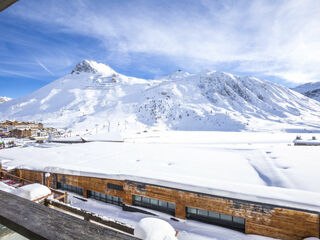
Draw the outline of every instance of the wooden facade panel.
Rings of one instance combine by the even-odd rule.
[[[35,171],[29,170],[18,170],[18,171],[17,175],[21,178],[26,179],[31,181],[41,183],[41,185],[43,180],[43,176],[42,172]]]
[[[107,184],[110,183],[122,186],[124,189],[124,181],[107,179],[95,178],[80,176],[65,175],[57,174],[58,183],[59,182],[63,182],[70,185],[78,187],[83,188],[85,197],[87,197],[86,195],[86,191],[89,190],[109,195],[116,196],[122,198],[126,197],[125,196],[125,192],[123,191],[116,190],[107,188]]]
[[[256,224],[255,222],[247,221],[246,224],[246,233],[249,234],[257,234],[275,238],[285,240],[301,240],[305,238],[312,237],[318,237],[317,232],[312,229],[307,230],[309,229],[300,230],[293,227],[289,230],[284,229],[279,226],[277,227],[272,227],[272,226]]]

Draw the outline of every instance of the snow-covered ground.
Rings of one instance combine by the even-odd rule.
[[[318,172],[320,165],[318,158],[320,154],[320,146],[294,146],[293,141],[296,137],[295,133],[271,132],[267,133],[253,132],[234,132],[150,131],[124,136],[124,143],[102,142],[94,142],[79,144],[36,144],[22,148],[5,149],[0,151],[0,160],[4,168],[22,167],[28,169],[33,169],[99,176],[124,179],[133,178],[142,178],[146,181],[159,181],[163,184],[195,189],[202,191],[247,199],[276,203],[310,209],[320,209],[320,176]],[[179,223],[169,221],[173,226],[182,232],[183,239],[195,239],[193,234],[197,235],[196,239],[246,239],[257,238],[222,228],[187,220]],[[138,213],[124,213],[116,207],[91,200],[89,205],[81,201],[74,200],[74,205],[134,225],[145,215]],[[301,135],[302,139],[309,139],[313,136],[320,137],[311,133]]]
[[[119,174],[153,178],[208,187],[231,184],[240,184],[258,186],[271,186],[311,191],[320,193],[319,177],[317,173],[320,163],[317,159],[320,152],[320,147],[297,147],[292,144],[297,134],[285,133],[212,132],[193,132],[170,131],[166,132],[155,132],[145,133],[125,138],[125,143],[96,142],[81,144],[36,144],[29,147],[0,150],[0,158],[4,166],[9,168],[22,167],[42,170],[46,168],[60,168],[79,171],[106,174]],[[305,134],[301,136],[312,136],[315,134]]]

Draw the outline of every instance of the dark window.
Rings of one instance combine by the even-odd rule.
[[[221,220],[228,221],[232,222],[232,216],[223,214],[220,214],[220,216]]]
[[[83,189],[81,188],[70,185],[64,183],[58,182],[57,184],[57,188],[60,189],[76,193],[80,195],[83,195]]]
[[[87,190],[87,195],[89,198],[93,198],[99,201],[105,202],[107,203],[114,204],[120,206],[124,205],[123,204],[122,198],[119,198],[115,196],[108,195],[101,193],[89,190]]]
[[[220,214],[218,213],[213,212],[209,211],[209,217],[213,218],[218,219],[220,218]],[[195,212],[196,214],[196,209]]]
[[[245,232],[245,219],[243,218],[233,216],[209,211],[195,208],[188,207],[187,206],[186,211],[187,218],[199,220],[204,222],[211,223],[225,227],[226,227]]]
[[[245,223],[245,219],[243,218],[237,217],[233,217],[233,221],[240,224],[244,224]]]
[[[156,210],[168,213],[172,215],[175,215],[175,204],[173,203],[168,202],[151,198],[134,195],[133,196],[133,205],[139,206]]]
[[[123,186],[110,183],[107,183],[107,187],[108,189],[112,189],[120,191],[123,191]]]

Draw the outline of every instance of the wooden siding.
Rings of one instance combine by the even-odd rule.
[[[30,181],[37,182],[43,184],[43,173],[41,172],[29,170],[20,170],[18,169],[16,170],[18,175],[21,179],[25,179]]]
[[[138,195],[174,203],[176,204],[175,217],[186,219],[186,207],[192,207],[243,218],[245,219],[245,232],[249,234],[255,234],[287,240],[299,240],[308,237],[319,237],[319,214],[307,212],[302,210],[296,210],[267,205],[268,204],[247,202],[242,200],[222,198],[222,197],[205,195],[200,193],[195,193],[174,189],[129,181],[125,181],[79,176],[55,174],[58,182],[64,183],[78,187],[83,188],[84,192],[84,197],[87,197],[87,190],[94,191],[122,198],[125,205],[132,205],[132,195]],[[25,179],[34,180],[38,181],[42,179],[42,172],[26,170],[18,170],[18,174]],[[123,191],[111,189],[107,189],[107,183],[111,183],[123,186]],[[53,188],[53,175],[52,173],[45,183]]]

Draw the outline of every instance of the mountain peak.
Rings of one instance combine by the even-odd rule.
[[[96,61],[91,60],[87,60],[85,59],[78,63],[72,71],[71,74],[75,74],[73,73],[79,74],[84,72],[86,73],[101,74],[106,75],[110,75],[116,73],[113,69],[106,64],[96,62]]]
[[[177,70],[174,72],[168,75],[167,75],[164,77],[162,78],[165,79],[176,80],[184,78],[189,76],[191,74],[189,73],[184,71],[179,69],[180,70]]]

